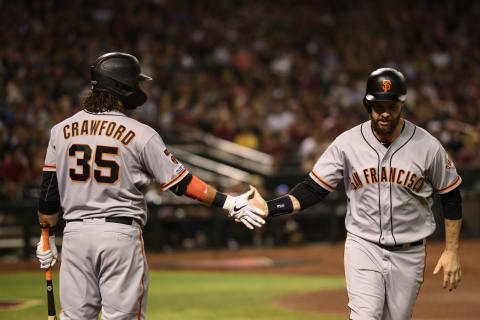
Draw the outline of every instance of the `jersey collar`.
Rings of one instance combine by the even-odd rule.
[[[123,113],[117,110],[113,110],[104,112],[96,113],[91,112],[84,109],[83,110],[84,112],[91,115],[109,115],[118,116],[122,116],[126,117],[127,116]]]
[[[371,127],[371,120],[367,121],[362,124],[361,128],[363,135],[369,144],[378,152],[383,155],[390,154],[403,145],[409,141],[412,137],[415,131],[415,125],[409,121],[404,119],[404,128],[400,134],[390,145],[388,149],[384,147],[380,141],[376,138]]]

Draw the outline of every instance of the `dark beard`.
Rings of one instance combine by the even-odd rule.
[[[395,129],[399,123],[400,119],[400,115],[396,118],[392,118],[388,126],[380,126],[379,123],[382,119],[376,120],[371,119],[372,127],[375,132],[379,135],[382,136],[392,134]]]

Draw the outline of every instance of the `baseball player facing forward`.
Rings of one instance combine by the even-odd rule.
[[[248,197],[253,195],[254,189],[238,197],[222,194],[193,175],[168,151],[159,135],[152,128],[126,116],[122,111],[142,105],[147,99],[139,84],[152,78],[140,73],[139,61],[132,55],[121,53],[109,53],[99,57],[91,68],[92,90],[83,103],[83,110],[53,127],[46,155],[39,206],[39,221],[52,227],[56,224],[60,205],[63,210],[63,217],[67,223],[64,231],[60,277],[60,298],[63,311],[60,315],[60,319],[97,319],[101,310],[103,319],[144,319],[148,287],[148,269],[144,251],[141,229],[147,220],[144,190],[153,178],[160,184],[162,188],[227,210],[229,215],[252,229],[263,225],[262,211],[248,204]],[[54,265],[57,255],[53,235],[50,239],[51,250],[43,251],[42,238],[37,247],[37,255],[43,269]]]
[[[445,219],[446,237],[446,246],[436,266],[434,273],[444,268],[443,288],[456,289],[461,279],[461,269],[459,259],[459,235],[461,224],[461,197],[457,187],[461,184],[461,179],[444,149],[438,141],[426,131],[401,117],[402,110],[406,96],[406,84],[402,73],[390,68],[382,68],[373,72],[368,79],[364,104],[371,119],[339,135],[318,160],[308,177],[294,187],[288,195],[266,202],[257,193],[251,202],[272,216],[296,212],[319,202],[343,180],[347,199],[347,211],[345,221],[347,232],[344,257],[349,306],[351,310],[350,319],[387,319],[402,320],[411,318],[414,304],[422,282],[425,265],[425,239],[435,231],[435,224],[432,208],[434,190],[440,194]]]

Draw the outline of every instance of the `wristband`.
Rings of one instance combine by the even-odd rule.
[[[274,216],[282,215],[292,213],[293,211],[293,205],[292,201],[288,195],[287,195],[268,201],[267,200],[268,215],[269,217]]]
[[[187,186],[185,193],[185,195],[193,199],[201,201],[204,200],[207,195],[208,191],[208,187],[206,183],[201,180],[197,177],[196,176],[192,176],[192,178],[190,182]]]
[[[234,207],[235,203],[234,197],[222,193],[217,191],[215,195],[215,197],[212,203],[213,206],[219,207],[230,211]]]
[[[222,193],[217,191],[215,195],[215,197],[212,203],[212,206],[214,206],[218,207],[223,208],[224,205],[226,201],[227,197],[228,196]]]

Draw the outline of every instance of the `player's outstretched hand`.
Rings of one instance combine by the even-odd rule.
[[[249,203],[249,199],[253,198],[255,193],[255,189],[251,187],[248,192],[236,197],[232,197],[233,201],[229,209],[229,216],[234,218],[238,222],[242,222],[247,228],[252,229],[255,227],[261,228],[265,223],[265,219],[261,218],[266,216],[265,212]]]
[[[43,248],[43,236],[41,236],[39,241],[37,245],[36,254],[37,257],[40,263],[40,268],[43,269],[47,269],[54,266],[57,260],[58,254],[57,249],[55,243],[55,236],[53,235],[48,238],[50,239],[49,240],[50,250],[44,251]]]
[[[447,288],[451,291],[457,288],[461,280],[462,273],[458,252],[444,250],[434,270],[433,274],[437,274],[443,267],[444,274],[443,281],[443,288]]]
[[[265,217],[268,216],[268,207],[266,202],[264,199],[255,187],[251,186],[250,187],[250,192],[252,189],[254,190],[253,197],[250,198],[248,202],[252,205],[261,210],[265,213]]]

